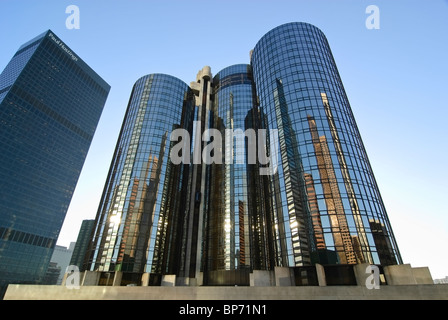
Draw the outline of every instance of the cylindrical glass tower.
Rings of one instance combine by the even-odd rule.
[[[193,106],[190,88],[182,81],[172,76],[161,74],[152,74],[140,78],[134,85],[113,158],[96,218],[92,246],[88,256],[87,270],[98,271],[122,271],[132,273],[154,272],[169,273],[169,266],[176,265],[180,236],[177,213],[185,211],[186,201],[185,196],[187,171],[183,164],[175,165],[170,161],[170,135],[173,130],[180,128],[191,130]]]
[[[326,37],[318,28],[306,23],[289,23],[275,28],[262,37],[253,50],[251,62],[260,108],[266,115],[268,128],[278,129],[280,152],[278,172],[270,178],[269,188],[272,218],[274,222],[274,246],[275,265],[284,266],[308,265],[316,262],[324,264],[347,264],[366,263],[387,265],[401,263],[401,259],[378,188],[351,109]]]
[[[209,66],[204,67],[189,86],[177,78],[160,74],[147,75],[138,80],[133,89],[96,218],[92,246],[87,256],[86,270],[99,271],[103,274],[118,271],[138,277],[144,272],[158,275],[176,275],[176,285],[249,285],[251,272],[255,270],[273,270],[277,267],[367,263],[386,266],[402,262],[374,176],[327,40],[320,30],[306,23],[289,23],[271,30],[257,43],[251,55],[251,63],[228,66],[213,77]],[[172,136],[175,128],[186,134],[181,143]]]
[[[253,86],[251,66],[247,64],[239,64],[225,68],[215,75],[213,79],[213,91],[214,97],[213,110],[213,121],[212,126],[221,133],[222,141],[222,158],[221,163],[212,163],[211,168],[211,185],[210,208],[208,215],[206,246],[206,263],[205,267],[206,271],[221,270],[249,269],[251,265],[251,255],[249,213],[247,174],[246,147],[247,142],[245,126],[245,119],[249,112],[253,112],[256,101]]]

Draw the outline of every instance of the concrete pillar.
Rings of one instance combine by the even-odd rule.
[[[71,285],[75,285],[79,286],[81,282],[81,278],[83,274],[79,271],[79,267],[75,265],[69,265],[65,270],[61,283],[62,286],[66,286],[67,280],[68,278],[69,280],[69,286]]]
[[[141,282],[141,286],[147,286],[149,285],[150,273],[143,273],[142,275]]]
[[[295,286],[295,282],[294,277],[289,267],[275,267],[275,282],[276,286]]]
[[[83,280],[82,278],[81,285],[84,286],[96,286],[98,285],[101,273],[96,271],[84,271]]]
[[[65,272],[61,284],[61,286],[73,288],[79,288],[79,287],[81,284],[81,279],[84,274],[85,273],[77,272]],[[68,283],[67,281],[68,279]]]
[[[411,285],[416,284],[412,270],[411,265],[409,264],[403,264],[401,265],[393,265],[384,267],[384,272],[386,279],[388,285]]]
[[[176,277],[175,282],[176,280],[175,285],[178,286],[190,286],[190,285],[192,281],[190,280],[195,280],[188,277]]]
[[[369,277],[371,273],[366,273],[366,270],[369,265],[370,267],[370,264],[366,263],[360,263],[362,264],[357,264],[353,266],[354,272],[356,279],[357,285],[360,286],[365,286],[367,278],[368,277]]]
[[[195,275],[197,276],[196,280],[197,278],[196,286],[202,286],[203,284],[203,272],[199,272]]]
[[[123,275],[122,271],[115,271],[115,272],[113,280],[112,286],[119,286],[121,285],[122,275]]]
[[[250,275],[250,286],[275,286],[275,276],[274,272],[265,270],[254,270]]]
[[[61,285],[64,286],[65,286],[68,275],[68,273],[64,273],[64,275],[62,279]]]
[[[318,281],[319,286],[326,286],[326,280],[325,271],[323,266],[319,264],[315,264]]]
[[[161,286],[175,286],[176,282],[176,275],[163,275],[162,277]]]
[[[412,273],[414,277],[416,284],[434,284],[431,274],[428,267],[419,267],[415,268],[412,268]]]
[[[186,278],[186,284],[183,285],[190,286],[202,286],[203,284],[203,272],[197,272],[195,278]],[[176,283],[179,283],[178,279],[177,281],[176,279]]]

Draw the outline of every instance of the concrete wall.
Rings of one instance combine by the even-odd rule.
[[[396,265],[384,267],[384,274],[381,275],[381,281],[377,278],[373,281],[373,275],[379,276],[379,269],[375,266],[371,266],[368,264],[358,264],[352,266],[356,280],[357,285],[365,286],[369,284],[377,286],[381,283],[389,285],[406,285],[429,284],[434,284],[430,273],[427,267],[414,268],[409,264]],[[296,286],[296,281],[293,268],[283,267],[275,267],[275,269],[270,271],[260,270],[255,270],[251,273],[247,285],[254,286]],[[199,273],[197,278],[176,277],[176,275],[163,275],[160,286],[202,286],[203,282],[203,274]],[[80,286],[94,286],[98,285],[101,273],[99,272],[86,271],[80,274]],[[317,278],[315,285],[322,286],[327,286],[326,267],[318,264],[314,265]],[[124,273],[121,272],[115,272],[113,279],[113,286],[125,285],[120,282]],[[151,274],[143,273],[140,285],[145,286],[149,285]],[[66,274],[62,285],[65,285],[65,280],[67,276]]]
[[[163,275],[162,279],[161,286],[175,286],[176,284],[176,275]]]
[[[250,286],[261,286],[259,287],[268,286],[275,286],[276,281],[275,276],[275,272],[273,271],[258,270],[254,270],[250,275]]]
[[[363,286],[303,286],[299,287],[285,286],[280,287],[274,286],[269,288],[263,287],[150,287],[136,286],[132,287],[102,286],[84,286],[77,289],[72,289],[62,286],[24,285],[9,285],[4,300],[312,300],[335,299],[358,300],[448,300],[448,284],[440,284],[438,285],[413,285],[383,286],[378,290],[370,290]]]
[[[412,268],[413,275],[415,280],[417,284],[433,284],[434,282],[431,275],[428,267],[420,267],[418,268]]]
[[[404,264],[400,265],[396,265],[384,267],[384,271],[388,285],[401,285],[424,284],[433,284],[433,280],[428,267],[424,267],[414,268],[409,264]]]
[[[96,286],[98,283],[100,278],[100,274],[99,272],[89,271],[85,271],[81,283],[82,286]]]
[[[274,274],[275,272],[275,285],[278,286],[294,286],[294,276],[292,273],[292,269],[291,269],[287,267],[275,267]]]
[[[80,274],[80,286],[60,285],[51,286],[39,285],[9,285],[4,300],[100,300],[104,299],[111,300],[117,299],[122,300],[130,299],[136,300],[279,300],[339,299],[376,300],[406,299],[411,300],[431,299],[448,300],[448,284],[433,284],[432,278],[428,268],[413,268],[408,264],[384,267],[384,276],[387,281],[387,285],[375,286],[371,283],[373,278],[372,268],[366,263],[353,266],[357,285],[333,286],[327,286],[325,275],[325,266],[316,265],[316,272],[318,280],[318,285],[310,286],[295,286],[294,269],[278,267],[271,271],[256,270],[250,274],[250,287],[224,287],[200,286],[202,279],[188,279],[178,278],[174,275],[163,275],[161,286],[148,286],[150,274],[143,274],[141,286],[120,286],[122,272],[115,272],[113,280],[113,286],[98,286],[100,273],[88,271]]]

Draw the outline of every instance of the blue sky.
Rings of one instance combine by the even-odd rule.
[[[52,1],[0,0],[0,71],[4,68],[20,45],[48,29],[52,29],[67,45],[109,83],[112,87],[61,232],[58,244],[65,246],[76,239],[82,220],[95,217],[112,156],[132,87],[138,78],[149,73],[166,73],[180,78],[188,84],[205,65],[210,65],[214,74],[226,66],[249,62],[249,52],[263,35],[276,26],[293,21],[301,21],[313,24],[325,33],[330,44],[381,192],[404,262],[416,267],[428,266],[434,279],[448,276],[448,212],[446,198],[448,198],[448,135],[446,94],[448,81],[448,0],[415,1],[347,0],[330,1],[242,0],[127,1],[115,0],[104,1],[56,0]],[[380,9],[380,30],[366,29],[366,7],[372,4]],[[67,6],[74,4],[80,8],[80,29],[67,29],[65,23],[68,16],[65,12]]]

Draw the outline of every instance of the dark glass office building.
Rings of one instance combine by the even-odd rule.
[[[90,219],[88,220],[83,220],[81,225],[73,252],[70,261],[69,265],[78,267],[80,271],[84,271],[83,267],[85,256],[90,244],[91,236],[94,225],[95,220]]]
[[[124,271],[157,275],[175,274],[177,285],[218,285],[229,284],[248,285],[249,273],[255,270],[272,270],[276,267],[304,267],[316,265],[351,265],[363,263],[385,265],[402,264],[398,248],[373,173],[326,37],[318,28],[306,23],[290,23],[275,28],[262,37],[251,52],[250,64],[236,64],[223,69],[213,77],[209,66],[202,69],[189,87],[179,80],[165,75],[150,75],[139,80],[134,87],[96,220],[96,229],[87,267],[91,271]],[[188,152],[194,161],[197,149],[208,152],[213,144],[212,163],[193,161],[174,164],[167,156],[179,139],[170,139],[170,130],[181,127],[190,135],[183,152]],[[266,156],[277,159],[278,167],[266,176],[266,163],[259,158],[254,163],[250,156],[260,156],[260,147]],[[232,139],[226,139],[228,131],[233,133]],[[235,143],[243,136],[244,143]],[[262,132],[264,144],[259,143]]]
[[[0,76],[0,254],[0,283],[3,289],[9,283],[39,283],[45,274],[76,184],[110,89],[109,85],[102,79],[74,52],[50,30],[21,46]]]

